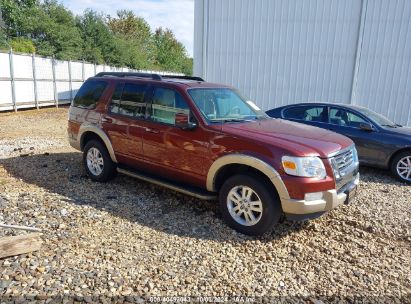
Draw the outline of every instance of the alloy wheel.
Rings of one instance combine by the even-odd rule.
[[[406,156],[402,158],[397,162],[397,164],[396,169],[399,176],[403,179],[407,181],[411,181],[411,156]]]
[[[251,188],[247,186],[234,186],[229,192],[227,198],[227,204],[228,210],[232,218],[238,223],[244,226],[252,226],[258,223],[261,219],[263,212],[263,204],[260,198],[256,192]]]
[[[96,176],[100,175],[103,171],[104,167],[104,162],[103,157],[99,150],[97,148],[93,147],[88,150],[87,155],[87,166],[91,173]]]

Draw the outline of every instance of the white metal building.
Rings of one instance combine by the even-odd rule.
[[[406,125],[411,125],[411,0],[195,0],[194,74],[205,77],[206,81],[224,83],[237,87],[247,96],[265,110],[282,105],[302,102],[319,101],[351,103],[365,106],[384,114],[396,122]]]

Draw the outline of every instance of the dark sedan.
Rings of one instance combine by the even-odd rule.
[[[382,115],[360,106],[340,104],[320,103],[305,103],[285,106],[273,109],[266,112],[271,117],[284,119],[324,128],[344,135],[350,138],[355,142],[359,155],[360,163],[366,165],[383,168],[390,169],[397,178],[411,184],[411,128],[402,126],[391,121]]]

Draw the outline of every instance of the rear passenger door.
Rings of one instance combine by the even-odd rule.
[[[103,118],[104,124],[104,128],[108,133],[113,145],[116,155],[118,154],[120,157],[119,161],[124,163],[131,164],[137,159],[143,159],[142,140],[142,128],[140,122],[144,118],[146,109],[145,96],[148,86],[143,84],[122,82],[117,84],[111,101],[108,106],[107,115]]]
[[[282,114],[285,119],[307,124],[310,125],[319,127],[324,128],[326,127],[327,117],[327,107],[318,105],[306,105],[302,106],[294,106],[288,107],[283,110]]]

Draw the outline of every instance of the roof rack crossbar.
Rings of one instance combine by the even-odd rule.
[[[116,77],[134,77],[149,78],[155,80],[162,80],[162,77],[158,74],[145,73],[133,72],[101,72],[95,75],[95,77],[113,76]]]
[[[197,81],[204,82],[204,79],[200,77],[196,76],[192,76],[176,75],[162,75],[162,78],[172,78],[177,79],[192,80]]]

